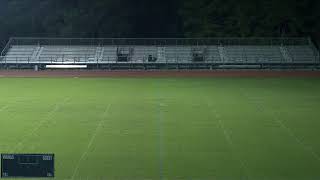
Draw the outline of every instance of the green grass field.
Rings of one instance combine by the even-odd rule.
[[[0,78],[0,153],[55,153],[56,179],[150,179],[229,180],[235,179],[266,180],[311,180],[320,179],[320,79],[314,78],[163,78],[99,78],[95,79],[77,78]]]

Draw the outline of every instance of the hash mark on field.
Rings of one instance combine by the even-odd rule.
[[[218,121],[218,123],[223,132],[225,138],[229,146],[230,148],[231,146],[231,151],[233,151],[233,149],[235,146],[231,138],[230,132],[229,134],[226,128],[225,129],[224,123],[223,123],[221,118],[217,111],[213,108],[209,102],[207,102],[207,105],[212,112],[213,112],[215,116]],[[247,180],[248,178],[249,180],[249,171],[247,166],[246,165],[245,161],[239,156],[235,157],[237,158],[240,164],[240,165],[244,172]],[[235,154],[234,151],[233,153]]]
[[[70,100],[70,98],[65,98],[61,103],[57,103],[54,108],[50,111],[48,112],[47,116],[40,121],[34,129],[32,129],[32,131],[28,134],[18,143],[16,145],[13,149],[13,153],[14,152],[19,148],[19,146],[23,147],[23,144],[27,141],[28,137],[32,136],[33,135],[39,130],[41,126],[47,122],[53,117],[54,113],[55,113],[59,110],[61,106],[65,104],[66,102]]]
[[[85,158],[88,153],[89,149],[90,149],[98,133],[103,124],[104,124],[106,116],[108,115],[110,107],[111,107],[111,104],[109,104],[103,114],[101,119],[99,123],[94,131],[94,132],[89,142],[88,143],[86,150],[84,151],[79,160],[74,171],[71,179],[74,179],[76,174],[77,174],[79,168],[82,160]]]

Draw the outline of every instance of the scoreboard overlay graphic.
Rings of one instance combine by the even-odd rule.
[[[54,154],[1,154],[1,177],[3,178],[22,177],[26,178],[31,177],[29,178],[44,177],[54,177]]]

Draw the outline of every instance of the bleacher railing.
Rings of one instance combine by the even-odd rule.
[[[10,38],[8,42],[4,48],[1,52],[0,56],[5,56],[5,55],[8,51],[10,48],[11,43],[12,45],[12,38]]]
[[[316,62],[320,63],[320,53],[318,49],[317,49],[315,45],[312,41],[311,38],[308,38],[308,40],[309,44],[312,49],[314,53],[315,59]]]

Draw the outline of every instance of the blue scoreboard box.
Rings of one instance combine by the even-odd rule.
[[[54,177],[54,154],[1,154],[1,177],[4,178],[37,178],[50,177]]]

